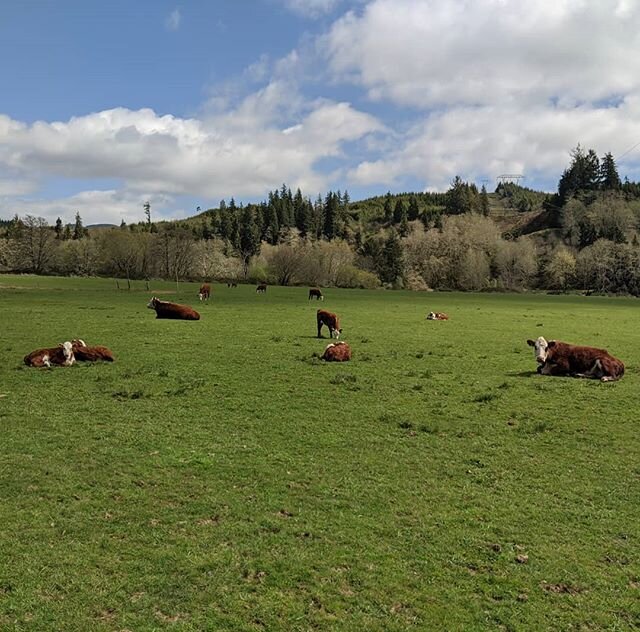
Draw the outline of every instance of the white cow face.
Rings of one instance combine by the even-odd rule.
[[[426,318],[429,320],[434,320],[435,318],[435,314],[434,312],[430,312],[427,316]]]
[[[155,309],[157,300],[155,296],[154,296],[147,305],[147,307],[151,309]]]
[[[536,360],[539,364],[544,364],[546,360],[547,356],[547,352],[549,345],[545,338],[541,336],[534,341],[529,339],[527,342],[528,345],[534,347],[534,351]]]
[[[73,354],[72,343],[69,341],[59,344],[63,349],[63,354],[65,358],[64,364],[68,366],[75,362],[75,358]]]
[[[338,340],[342,331],[342,329],[338,329],[340,330],[333,330],[331,333],[332,337],[335,337],[336,340]]]

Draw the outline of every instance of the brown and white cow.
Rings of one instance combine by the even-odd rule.
[[[534,347],[536,360],[539,364],[538,372],[544,375],[581,377],[599,379],[603,381],[614,381],[620,379],[624,373],[624,366],[623,362],[609,354],[607,350],[603,349],[585,346],[579,346],[554,340],[547,341],[542,336],[534,340],[527,340],[528,345]]]
[[[206,283],[205,283],[200,286],[200,287],[198,295],[200,301],[208,300],[210,297],[211,292],[211,288],[210,284]]]
[[[264,284],[259,284],[256,288],[256,293],[266,293],[267,289],[267,285],[263,283]]]
[[[335,343],[329,343],[320,359],[327,361],[342,362],[351,360],[352,354],[351,347],[345,342],[339,341]]]
[[[428,314],[426,318],[429,320],[448,320],[449,316],[445,313],[439,312],[433,312],[433,311]]]
[[[343,330],[340,327],[339,319],[337,315],[321,309],[317,310],[317,331],[318,329],[317,338],[322,338],[321,332],[322,326],[325,325],[329,329],[330,337],[338,339]]]
[[[112,351],[106,347],[101,345],[95,345],[89,346],[81,339],[74,339],[72,342],[72,347],[75,359],[78,361],[84,361],[88,362],[101,361],[111,362],[116,361]]]
[[[50,367],[51,365],[70,366],[75,362],[75,359],[71,342],[60,343],[57,347],[38,349],[33,351],[24,357],[24,361],[27,366],[36,367]]]
[[[156,318],[161,319],[172,319],[195,320],[200,320],[200,314],[189,306],[160,300],[154,296],[148,304],[147,307],[156,311]]]
[[[320,289],[318,288],[310,288],[309,291],[308,300],[312,300],[310,299],[314,298],[317,300],[321,300],[321,302],[324,298],[324,297]]]

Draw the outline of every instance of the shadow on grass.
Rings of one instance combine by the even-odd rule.
[[[507,374],[507,375],[515,377],[529,377],[538,375],[538,372],[535,370],[531,370],[529,371],[515,372],[511,372]]]

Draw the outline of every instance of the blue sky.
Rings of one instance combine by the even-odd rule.
[[[239,202],[258,201],[284,182],[313,198],[329,189],[348,189],[353,200],[390,191],[446,190],[454,175],[492,187],[502,173],[523,173],[526,186],[552,191],[569,160],[569,151],[578,144],[620,157],[619,173],[639,180],[640,148],[624,153],[640,140],[640,31],[640,6],[637,0],[542,0],[538,2],[491,0],[280,0],[103,2],[10,0],[0,6],[0,218],[31,213],[55,221],[57,215],[70,222],[78,210],[86,223],[142,219],[142,202],[150,200],[155,218],[183,217],[233,196]]]

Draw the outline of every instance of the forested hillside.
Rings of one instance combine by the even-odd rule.
[[[620,179],[611,153],[599,159],[593,150],[585,151],[579,146],[572,152],[571,162],[559,179],[557,192],[551,195],[507,182],[499,184],[492,193],[456,177],[446,193],[393,193],[354,202],[346,191],[330,191],[313,199],[284,185],[258,204],[240,205],[232,199],[183,221],[152,223],[149,203],[142,209],[145,220],[136,224],[86,229],[78,213],[73,224],[64,224],[60,218],[50,227],[44,219],[28,215],[0,223],[0,269],[7,271],[47,274],[106,275],[126,279],[203,279],[351,287],[473,290],[572,289],[640,294],[640,184]]]

